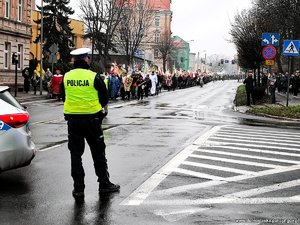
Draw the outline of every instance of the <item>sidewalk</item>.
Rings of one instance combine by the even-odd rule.
[[[299,126],[300,124],[300,119],[286,118],[279,117],[268,115],[261,114],[259,115],[253,115],[245,113],[253,106],[239,106],[234,108],[234,110],[240,113],[244,114],[244,116],[249,117],[254,121],[255,120],[260,120],[264,122],[265,123],[276,125],[293,126]],[[274,105],[286,106],[287,101],[286,94],[284,94],[276,92],[276,104],[266,103],[259,105],[262,106],[270,106]],[[297,105],[300,106],[300,95],[297,96],[289,95],[289,98],[288,105],[291,106]]]
[[[35,96],[33,91],[29,91],[28,93],[22,92],[18,92],[16,98],[20,103],[27,102],[42,100],[46,100],[47,98],[47,91],[44,91],[43,89],[42,95],[40,95],[40,91],[39,90],[35,93],[37,94]],[[12,93],[10,94],[14,96],[14,93]]]
[[[276,103],[281,105],[286,106],[287,102],[287,98],[286,94],[276,92]],[[291,94],[290,93],[289,98],[288,105],[291,106],[296,105],[300,105],[300,95],[296,96],[294,96]]]

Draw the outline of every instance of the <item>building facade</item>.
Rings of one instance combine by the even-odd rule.
[[[175,58],[175,62],[174,62],[176,70],[188,71],[190,68],[190,47],[189,43],[178,36],[174,36],[173,39],[174,46],[175,48],[174,52],[175,52],[174,56]]]
[[[153,62],[153,64],[162,69],[162,60],[160,52],[158,46],[162,39],[163,35],[169,35],[171,38],[171,27],[172,17],[171,4],[171,0],[148,0],[151,8],[154,14],[152,23],[148,30],[145,40],[141,44],[140,49],[144,51],[146,59]]]
[[[0,0],[0,84],[5,85],[11,85],[15,82],[15,72],[16,66],[12,64],[12,54],[15,53],[18,57],[19,62],[17,65],[17,83],[23,83],[23,79],[21,75],[23,68],[27,67],[29,63],[30,48],[31,34],[31,20],[32,0]]]

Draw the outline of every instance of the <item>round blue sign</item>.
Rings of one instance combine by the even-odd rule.
[[[276,53],[276,48],[273,46],[267,46],[265,47],[264,47],[262,51],[262,56],[263,54],[264,59],[269,60],[274,59],[276,55],[277,51]]]

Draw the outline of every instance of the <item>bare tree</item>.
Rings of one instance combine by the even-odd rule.
[[[171,36],[171,32],[170,31],[166,31],[161,35],[160,40],[160,41],[158,44],[158,50],[160,51],[162,60],[163,62],[163,71],[165,74],[166,70],[166,66],[168,59],[175,47]]]
[[[262,60],[263,61],[261,50],[261,31],[258,30],[256,24],[256,14],[251,11],[244,11],[239,14],[235,16],[235,21],[232,26],[230,33],[232,37],[232,42],[237,46],[239,64],[241,67],[251,69],[255,71],[257,68],[259,72]],[[256,75],[254,72],[255,77],[256,79]]]
[[[127,64],[133,64],[134,55],[139,46],[143,40],[147,35],[147,33],[153,21],[153,15],[154,11],[151,9],[153,8],[149,1],[143,0],[131,0],[126,6],[122,12],[122,21],[118,27],[117,36],[117,43],[122,53],[126,54]]]
[[[128,2],[128,0],[80,0],[80,5],[79,7],[82,13],[81,17],[84,22],[86,29],[86,33],[85,37],[92,39],[92,50],[96,49],[99,55],[99,60],[101,60],[102,68],[105,66],[110,59],[109,51],[111,50],[116,51],[115,47],[113,43],[117,28],[119,25],[122,18],[124,7]]]
[[[280,37],[280,42],[277,51],[276,60],[279,72],[283,72],[282,65],[287,62],[287,57],[283,56],[282,52],[283,40],[286,39],[296,40],[300,38],[300,0],[275,0],[271,1],[267,0],[254,0],[252,6],[249,10],[235,16],[235,21],[232,25],[231,34],[233,42],[237,47],[240,67],[249,68],[259,68],[259,66],[263,60],[259,54],[261,54],[262,48],[261,43],[260,45],[262,33],[279,33]],[[293,71],[293,61],[297,60],[297,66],[300,66],[299,58],[292,57],[291,67]]]

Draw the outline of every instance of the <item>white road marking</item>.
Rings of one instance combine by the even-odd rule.
[[[280,162],[292,164],[300,164],[300,159],[296,161],[297,160],[290,160],[280,159],[268,157],[262,157],[253,155],[243,154],[227,152],[223,152],[214,150],[198,149],[195,151],[206,153],[212,153],[220,155],[224,155],[233,156],[249,158],[253,159],[264,160],[276,162]]]
[[[296,195],[296,196],[289,197],[285,197],[263,198],[224,198],[202,199],[186,199],[164,200],[153,200],[145,201],[145,203],[143,204],[150,205],[161,205],[168,206],[166,205],[176,206],[178,205],[183,206],[202,205],[223,204],[248,204],[246,205],[253,204],[277,204],[296,203],[300,203],[300,195]]]
[[[178,167],[189,155],[193,149],[194,148],[188,147],[182,151],[178,154],[170,161],[164,166],[156,173],[154,174],[140,186],[129,196],[123,201],[119,204],[122,205],[140,205],[159,184],[173,171],[173,169]],[[216,126],[218,127],[214,127],[208,131],[203,135],[196,140],[195,142],[199,144],[203,143],[213,134],[218,131],[221,127],[222,126]]]
[[[273,138],[271,142],[270,140],[271,139],[264,136],[263,138],[261,134],[257,135],[252,135],[250,136],[246,134],[243,135],[243,134],[234,135],[230,134],[231,135],[226,134],[222,134],[219,132],[213,137],[220,138],[218,137],[225,138],[231,138],[232,140],[240,140],[244,141],[245,139],[245,138],[249,140],[259,140],[263,141],[263,140],[273,144],[276,143],[284,143],[282,142],[291,143],[300,143],[299,138],[300,137],[290,138],[285,137],[283,141],[281,136],[280,138],[277,136]],[[234,136],[234,139],[233,138]]]
[[[292,136],[299,137],[299,133],[291,132],[276,131],[276,133],[273,132],[275,131],[267,130],[263,130],[255,128],[256,129],[250,129],[238,127],[230,126],[228,126],[223,129],[222,128],[222,132],[226,132],[229,133],[234,132],[235,129],[237,131],[235,132],[241,133],[242,130],[244,134],[245,132],[249,134],[256,134],[261,133],[261,135],[269,134],[272,135],[279,137],[283,137],[281,136],[286,135],[289,137]]]
[[[30,123],[30,125],[36,125],[48,123],[58,122],[65,121],[64,118],[59,118],[61,119],[49,120],[39,121]]]
[[[226,178],[221,177],[207,174],[193,171],[185,169],[177,168],[175,168],[171,171],[173,172],[185,174],[187,175],[196,177],[201,178],[213,180],[225,180]]]
[[[216,126],[214,127],[203,135],[201,136],[196,140],[195,140],[193,144],[196,145],[201,145],[206,141],[207,141],[208,138],[217,132],[223,127],[221,126]]]
[[[223,171],[235,173],[240,174],[251,174],[254,172],[252,171],[244,170],[232,168],[230,168],[223,166],[216,166],[203,163],[199,163],[187,161],[185,161],[181,164],[185,165],[189,165],[191,166],[205,168],[210,169]]]
[[[300,202],[300,196],[269,198],[248,198],[252,196],[297,186],[300,186],[300,179],[247,190],[209,199],[177,199],[155,200],[161,197],[165,198],[170,195],[188,192],[194,190],[198,190],[202,188],[208,188],[232,182],[238,182],[260,177],[288,172],[298,170],[300,170],[300,154],[284,152],[285,151],[300,151],[299,138],[299,134],[290,132],[276,132],[276,136],[271,130],[262,130],[242,129],[229,126],[218,126],[213,128],[197,139],[192,145],[187,147],[156,173],[154,174],[139,187],[127,198],[119,205],[139,205],[141,204],[182,206],[187,205],[234,204],[244,204],[291,203]],[[210,179],[210,181],[186,185],[155,191],[154,190],[171,172],[176,172],[206,179]],[[187,157],[212,160],[218,162],[232,163],[262,167],[267,169],[258,172],[232,168],[226,166],[226,164],[221,166],[217,165],[210,165],[205,162],[193,162]],[[237,173],[242,175],[227,177],[222,177],[180,168],[179,165],[187,165],[191,166]],[[240,153],[223,152],[211,149],[204,148],[208,146],[211,147],[269,154],[285,156],[294,156],[299,157],[299,160],[293,160],[244,154]],[[159,210],[157,215],[166,216],[170,219],[176,212],[176,210],[165,213]],[[195,151],[223,155],[227,155],[222,157],[210,156],[195,154]],[[246,161],[249,158],[270,161],[270,163],[252,162]],[[223,157],[227,156],[245,157],[245,160],[237,160]],[[277,162],[287,163],[296,165],[287,166],[273,165]],[[288,136],[290,141],[279,141],[278,137]],[[251,139],[244,140],[240,143],[234,143],[233,141],[240,140],[247,137]],[[233,138],[228,135],[232,130],[237,136]],[[265,135],[269,135],[271,139],[276,137],[275,141],[270,142]],[[151,194],[154,200],[144,200]],[[239,137],[240,132],[244,132]],[[267,147],[267,150],[261,150]],[[261,135],[257,134],[261,131]],[[214,140],[222,140],[220,141],[212,141]],[[256,135],[257,138],[252,137]]]
[[[267,186],[265,186],[248,190],[229,194],[218,198],[244,198],[254,196],[261,194],[268,193],[274,191],[285,189],[297,186],[300,186],[300,179],[295,180],[289,181],[287,182],[279,183]]]
[[[294,166],[284,167],[256,172],[252,174],[248,175],[240,175],[228,178],[226,180],[220,181],[209,181],[200,183],[185,185],[180,186],[162,190],[157,191],[153,192],[153,195],[158,196],[163,196],[175,194],[199,189],[211,187],[230,182],[236,182],[249,179],[266,176],[276,174],[293,171],[296,170],[300,170],[300,165],[296,165]]]
[[[47,148],[45,148],[37,151],[40,152],[44,152],[52,149],[57,148],[63,145],[64,144],[57,144],[59,145],[55,145]]]
[[[300,145],[300,144],[292,144],[279,142],[267,141],[263,141],[255,140],[255,143],[264,144],[268,145],[268,147],[272,145],[281,146],[281,145],[284,146],[298,146],[299,148],[297,149],[300,149]],[[210,140],[215,140],[219,141],[217,140],[229,141],[231,143],[232,143],[231,141],[236,141],[236,139],[232,138],[227,138],[215,137],[211,137]],[[243,143],[253,143],[253,140],[249,139],[245,140],[244,138]]]
[[[222,148],[226,149],[242,151],[253,152],[262,153],[278,155],[286,156],[290,156],[299,157],[300,159],[300,151],[298,155],[298,153],[292,153],[276,151],[263,150],[259,149],[249,148],[236,147],[228,146],[223,146],[219,145],[221,146],[215,145],[217,146],[213,146],[217,148]]]
[[[154,210],[154,214],[160,216],[162,216],[166,221],[171,222],[175,222],[182,219],[187,217],[193,214],[201,212],[210,209],[208,208],[191,208],[187,209],[180,209],[182,210],[174,209],[162,209]]]
[[[272,149],[287,150],[300,151],[300,148],[282,147],[273,146],[267,145],[261,145],[251,144],[239,143],[227,142],[207,141],[205,145],[203,146],[221,146],[222,148],[222,145],[239,146],[241,146],[253,148],[260,148],[267,147],[268,149]]]
[[[240,160],[224,158],[218,157],[208,156],[192,154],[191,153],[190,157],[201,159],[205,159],[222,162],[232,163],[244,165],[248,165],[260,167],[263,167],[267,169],[270,168],[282,168],[283,166],[266,163],[252,162],[244,160]]]
[[[35,103],[42,103],[46,102],[53,101],[52,99],[44,99],[42,100],[36,100],[25,102],[21,102],[22,105],[30,104]]]

